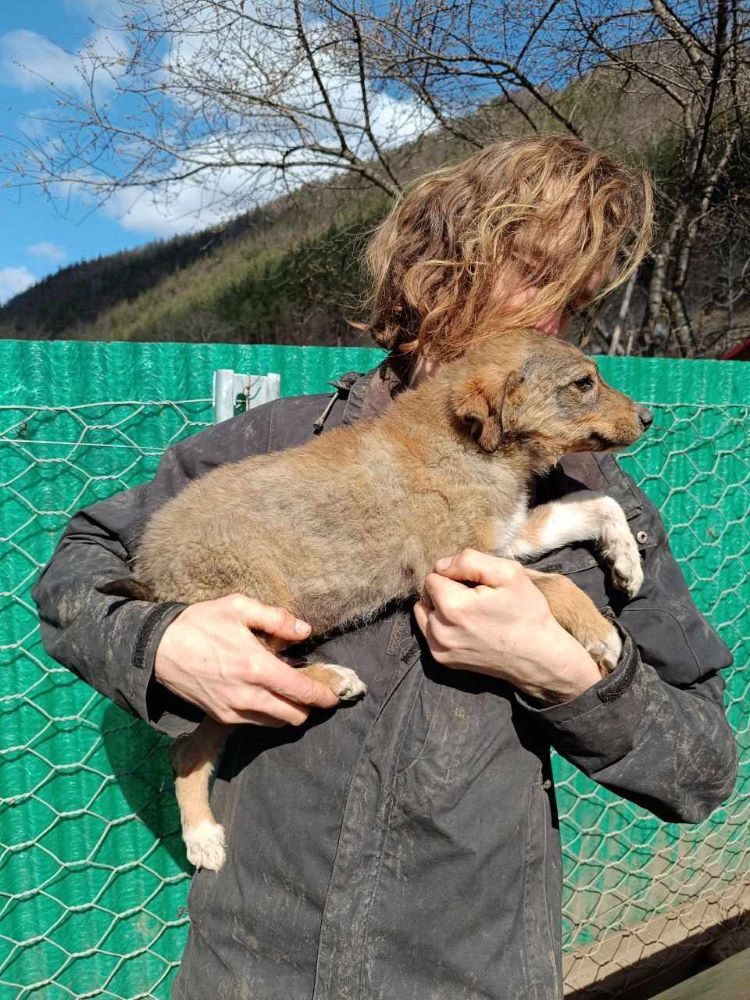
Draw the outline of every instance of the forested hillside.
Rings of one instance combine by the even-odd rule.
[[[371,194],[349,201],[349,211],[339,207],[328,191],[305,191],[281,204],[236,219],[230,226],[148,245],[140,249],[66,267],[11,300],[0,312],[0,336],[39,339],[147,340],[304,343],[351,343],[357,337],[348,320],[361,315],[362,283],[359,263],[365,237],[386,210],[386,197]]]

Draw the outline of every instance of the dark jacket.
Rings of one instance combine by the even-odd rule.
[[[624,636],[624,651],[616,672],[574,700],[551,708],[533,703],[499,680],[440,668],[431,658],[407,608],[393,608],[371,623],[316,644],[325,659],[354,667],[369,687],[366,699],[334,712],[316,712],[302,729],[243,727],[229,739],[213,791],[214,808],[228,831],[228,862],[220,873],[199,872],[190,892],[191,933],[173,996],[187,1000],[546,1000],[561,997],[561,860],[549,755],[551,745],[593,779],[669,821],[698,822],[729,795],[736,775],[736,747],[723,713],[721,668],[731,663],[730,653],[694,607],[655,509],[610,456],[570,456],[538,485],[537,502],[584,488],[605,491],[620,501],[642,548],[646,581],[638,597],[627,604],[614,592],[590,547],[581,544],[561,549],[534,564],[568,574],[601,607],[612,607]],[[104,596],[96,587],[124,575],[144,518],[193,479],[221,463],[306,442],[326,405],[325,396],[280,399],[185,440],[166,452],[153,481],[81,511],[73,519],[35,589],[46,650],[110,698],[172,736],[191,730],[200,712],[165,691],[152,678],[154,650],[180,605],[156,605]],[[367,408],[375,379],[344,379],[324,429],[353,421]]]

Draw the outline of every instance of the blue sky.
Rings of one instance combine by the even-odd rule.
[[[199,15],[166,40],[157,41],[145,76],[134,75],[130,61],[135,51],[119,20],[131,10],[125,0],[6,0],[0,6],[0,266],[0,304],[60,267],[214,224],[288,190],[287,185],[327,177],[337,166],[324,158],[314,164],[303,149],[299,166],[291,168],[279,136],[296,136],[297,120],[304,120],[303,134],[327,145],[333,130],[320,115],[320,99],[310,69],[290,50],[283,30],[288,10],[270,30],[263,17],[250,34],[254,63],[273,69],[269,77],[283,79],[285,100],[296,109],[289,118],[242,110],[225,116],[196,113],[181,89],[167,92],[163,105],[153,95],[168,62],[179,65],[188,80],[216,76],[219,88],[233,85],[238,72],[253,84],[256,75],[247,71],[246,35],[222,40],[221,58],[217,57],[212,35]],[[331,54],[317,61],[340,119],[347,121],[348,142],[365,158],[373,153],[369,135],[362,128],[368,119],[381,145],[397,145],[434,126],[434,121],[413,96],[375,87],[368,95],[368,115],[362,109],[362,90],[356,73]],[[84,164],[75,157],[69,168],[68,196],[54,201],[7,168],[21,149],[24,134],[42,147],[49,142],[82,135],[87,146]],[[127,174],[129,163],[140,161],[138,141],[129,142],[131,130],[160,128],[165,122],[188,154],[212,165],[222,156],[229,159],[222,166],[191,174],[179,160],[176,165],[177,179],[164,183],[174,163],[157,157],[101,206],[93,202],[90,181]],[[92,145],[89,132],[55,127],[49,120],[60,114],[60,94],[87,101],[78,68],[80,57],[94,54],[106,60],[110,75],[97,75],[97,105],[105,107],[120,131],[117,139]],[[138,115],[155,103],[159,109],[158,123]],[[265,69],[258,77],[262,91]]]
[[[0,188],[0,303],[38,279],[76,261],[131,248],[175,231],[152,214],[141,213],[137,224],[119,215],[114,207],[93,209],[79,200],[53,202],[33,188]],[[24,64],[64,83],[70,72],[76,52],[97,29],[106,23],[118,0],[8,0],[0,5],[0,156],[12,152],[14,137],[32,125],[30,116],[51,106],[49,87],[18,65],[22,57]]]

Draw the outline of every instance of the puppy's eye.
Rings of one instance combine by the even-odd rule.
[[[576,380],[572,384],[575,388],[582,392],[587,392],[592,390],[595,384],[593,378],[589,375],[588,375]]]

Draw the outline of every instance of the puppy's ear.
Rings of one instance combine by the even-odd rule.
[[[505,376],[493,368],[473,372],[461,381],[454,391],[452,400],[455,416],[463,427],[485,452],[495,452],[502,442],[508,440],[521,431],[521,411],[524,394],[524,377],[515,371]]]
[[[458,383],[452,395],[452,404],[454,413],[459,423],[485,452],[495,452],[506,435],[503,420],[504,400],[508,383],[517,376],[513,373],[505,378],[495,369],[489,369],[474,371]]]
[[[503,440],[508,440],[521,434],[523,429],[522,414],[523,404],[526,397],[526,388],[524,376],[515,371],[509,374],[504,384],[502,396],[499,406],[500,411],[499,423]]]

